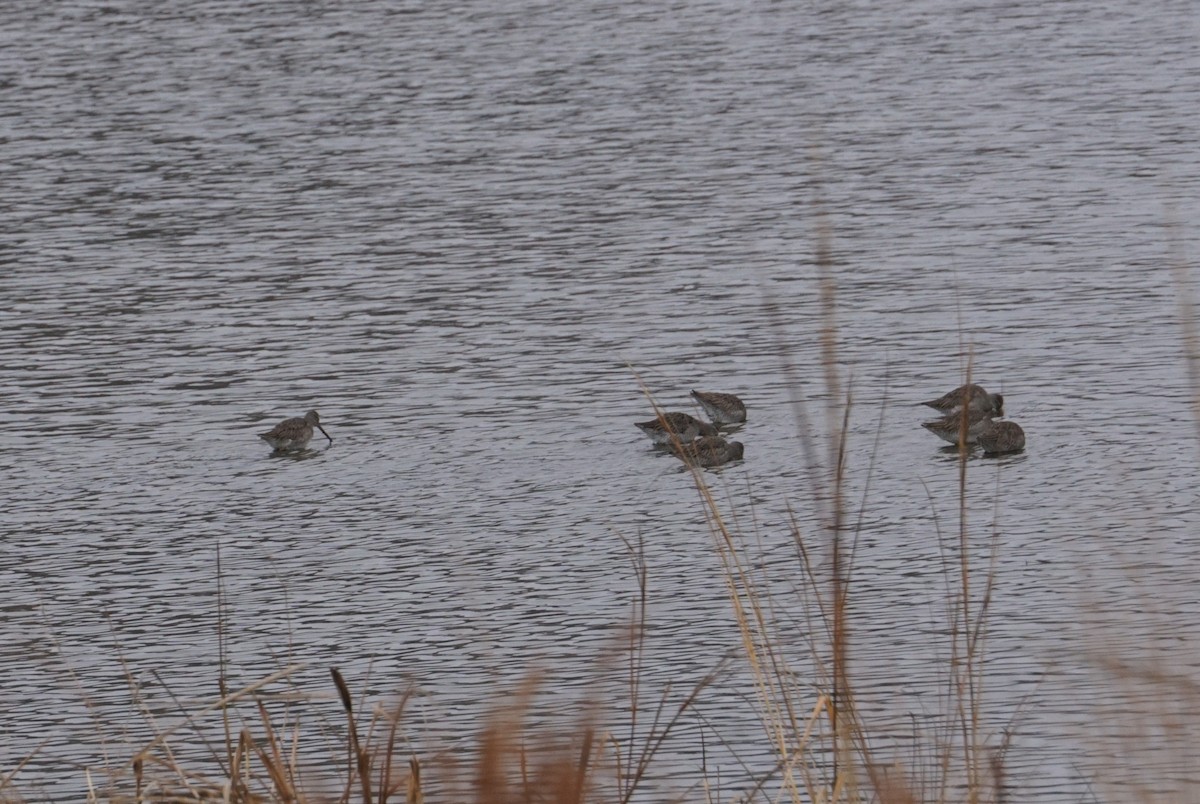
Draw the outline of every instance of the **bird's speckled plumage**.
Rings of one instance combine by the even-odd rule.
[[[974,412],[984,412],[998,417],[1004,415],[1003,408],[1003,395],[988,393],[983,387],[976,384],[968,384],[959,387],[936,399],[921,403],[945,414],[955,413],[962,409],[965,397],[968,401],[968,409]]]
[[[745,405],[740,398],[732,394],[715,392],[704,392],[692,390],[691,395],[701,406],[709,417],[718,426],[723,425],[744,423],[747,417]]]
[[[689,444],[680,445],[672,448],[673,453],[684,462],[697,466],[706,468],[719,466],[737,460],[743,459],[744,453],[744,447],[742,443],[737,441],[729,442],[722,438],[713,436],[699,438]]]
[[[1001,454],[1021,451],[1025,445],[1025,435],[1023,429],[1013,421],[998,421],[990,423],[979,435],[977,441],[987,454]]]
[[[922,423],[922,426],[944,440],[953,444],[957,444],[962,433],[962,413],[954,413],[936,420]],[[969,445],[975,443],[980,435],[992,422],[992,414],[988,412],[976,411],[969,411],[964,442]]]
[[[266,442],[276,451],[296,451],[304,449],[312,438],[314,427],[320,430],[332,444],[332,439],[320,424],[319,416],[316,410],[311,410],[303,416],[286,419],[267,432],[258,436]]]
[[[672,443],[673,436],[683,443],[689,443],[700,436],[715,436],[717,432],[715,426],[682,412],[666,412],[659,417],[648,421],[635,423],[655,444],[666,445]]]

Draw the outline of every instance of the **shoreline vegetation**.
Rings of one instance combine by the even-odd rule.
[[[751,770],[756,781],[725,792],[699,769],[695,783],[672,796],[644,790],[657,753],[724,669],[722,665],[685,691],[646,691],[641,658],[646,622],[648,569],[638,543],[626,542],[637,584],[626,645],[605,660],[625,679],[627,697],[620,723],[612,724],[607,701],[584,698],[559,728],[533,724],[545,676],[535,673],[509,695],[497,695],[471,746],[454,754],[422,755],[407,739],[405,715],[412,691],[389,702],[356,703],[353,688],[334,667],[326,689],[276,691],[303,667],[292,664],[241,689],[228,689],[224,615],[218,615],[221,672],[216,701],[159,724],[140,703],[136,682],[126,668],[133,699],[157,736],[138,751],[99,771],[85,771],[89,801],[117,803],[194,801],[535,804],[606,804],[638,801],[839,802],[1004,804],[1011,800],[1006,759],[1014,731],[989,725],[983,714],[987,634],[999,533],[977,537],[968,518],[968,451],[958,451],[958,511],[950,533],[933,519],[950,568],[944,575],[946,652],[940,684],[943,707],[927,731],[914,730],[907,758],[878,747],[872,713],[859,706],[851,659],[871,647],[854,630],[850,613],[857,542],[873,466],[847,466],[847,426],[853,398],[838,369],[835,291],[827,232],[818,236],[824,381],[828,400],[820,439],[802,400],[793,404],[818,525],[806,533],[793,516],[791,529],[809,656],[790,656],[778,634],[797,602],[776,599],[757,573],[749,548],[754,528],[751,513],[734,504],[730,487],[714,487],[715,474],[690,465],[742,643],[741,657],[754,683],[746,697],[755,702],[775,764]],[[1095,657],[1097,667],[1129,686],[1149,685],[1192,702],[1197,683],[1147,663],[1114,656]],[[1197,338],[1186,271],[1181,264],[1178,275],[1182,326],[1194,390],[1200,390]],[[1123,789],[1119,801],[1185,801],[1166,780]],[[24,801],[20,771],[39,751],[35,746],[23,762],[0,773],[0,801]],[[315,728],[298,710],[314,702],[337,707],[339,721]],[[176,744],[203,745],[209,756],[201,771],[178,758]],[[327,742],[331,760],[321,769],[306,764],[308,741]],[[844,489],[850,470],[867,478],[858,509]],[[784,344],[782,311],[769,302],[765,307]],[[971,564],[981,537],[993,559],[982,566]],[[785,359],[783,374],[799,388],[797,367]],[[1153,734],[1158,711],[1135,726]],[[801,677],[793,668],[801,664],[817,669],[812,677]],[[972,381],[969,355],[963,381]],[[220,612],[229,604],[219,592]]]

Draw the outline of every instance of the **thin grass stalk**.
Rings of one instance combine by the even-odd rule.
[[[406,797],[406,804],[424,804],[424,795],[421,787],[420,774],[420,765],[418,760],[415,756],[410,758],[409,763],[410,770],[407,784]]]
[[[264,727],[265,738],[270,751],[270,760],[266,757],[264,752],[255,745],[260,755],[261,760],[271,776],[276,790],[290,802],[298,797],[290,778],[290,771],[283,759],[273,725],[264,703],[260,699],[257,703],[261,721]]]
[[[849,629],[846,608],[848,578],[843,545],[844,511],[844,465],[850,404],[848,399],[839,421],[835,405],[841,398],[841,384],[837,364],[836,286],[833,275],[833,263],[830,231],[822,209],[819,205],[817,219],[817,263],[820,284],[821,334],[822,363],[829,402],[826,409],[827,430],[831,435],[831,502],[829,514],[832,609],[833,616],[831,654],[832,662],[830,716],[834,747],[833,757],[834,801],[840,800],[843,785],[852,796],[855,790],[852,754],[852,734],[842,716],[844,707],[848,706],[850,694],[848,663]]]
[[[290,756],[286,765],[289,772],[289,783],[292,788],[297,788],[297,781],[295,777],[295,770],[298,766],[299,761],[298,754],[298,748],[300,740],[299,729],[299,722],[295,721],[292,726],[291,747]]]
[[[755,590],[755,586],[741,561],[731,533],[700,470],[692,467],[693,477],[703,502],[707,519],[717,542],[718,555],[722,561],[724,577],[760,703],[764,711],[764,722],[779,754],[784,772],[784,785],[794,801],[803,800],[794,773],[799,757],[802,761],[809,728],[800,740],[789,741],[788,734],[800,734],[799,717],[794,708],[794,695],[786,688],[784,680],[791,675],[771,641],[764,607]],[[813,788],[806,769],[804,782],[810,793]]]
[[[583,802],[589,772],[592,749],[594,741],[594,730],[590,726],[585,728],[583,744],[580,746],[579,755],[572,793],[572,801]]]
[[[633,754],[640,708],[640,693],[646,629],[646,617],[648,598],[648,569],[645,561],[644,537],[639,533],[636,549],[622,535],[621,539],[630,555],[638,587],[638,595],[634,603],[633,625],[629,634],[628,657],[628,684],[630,695],[629,741],[623,762],[617,752],[618,791],[624,799],[630,792],[623,785],[623,781],[632,781],[628,771],[633,765]],[[648,394],[648,390],[643,385],[643,391]]]
[[[793,734],[799,733],[798,716],[793,707],[792,696],[781,682],[788,674],[781,669],[779,654],[769,649],[768,629],[761,602],[757,600],[752,584],[737,559],[737,552],[732,543],[732,537],[708,488],[701,481],[696,484],[706,505],[706,516],[713,531],[728,549],[720,551],[736,619],[742,632],[744,647],[769,724],[774,724],[772,732],[781,757],[787,757],[790,750],[782,727],[787,721],[791,726]],[[788,789],[798,798],[798,792],[792,774],[797,762],[787,761]],[[751,629],[742,598],[743,594],[748,599],[751,611],[755,613],[757,629]],[[776,324],[780,326],[778,312],[773,301],[768,300],[763,301]],[[762,647],[766,647],[766,661],[760,659],[760,644],[755,634],[763,635]],[[768,679],[780,682],[777,699],[773,685]],[[694,478],[700,479],[702,475],[694,470]],[[808,432],[810,428],[802,427],[802,434]],[[806,779],[805,784],[812,788],[810,780]],[[787,713],[787,719],[781,717],[782,711]],[[809,448],[808,440],[804,440],[804,447]],[[813,455],[808,449],[811,464]],[[773,672],[765,670],[769,664]],[[835,517],[826,516],[827,522]]]
[[[761,608],[755,604],[753,587],[740,561],[729,530],[725,526],[710,489],[698,468],[691,467],[693,479],[700,494],[710,529],[717,538],[718,553],[723,565],[723,573],[734,614],[742,638],[744,650],[750,665],[759,697],[772,728],[777,749],[781,757],[788,756],[788,745],[782,726],[783,720],[778,714],[779,709],[761,659],[756,631],[750,625],[743,596],[752,610],[761,613]]]
[[[224,700],[228,694],[226,671],[228,656],[228,637],[226,625],[227,600],[225,593],[223,569],[221,553],[221,539],[217,537],[215,549],[215,566],[217,587],[216,604],[216,619],[218,654],[218,692],[220,700]],[[227,709],[222,708],[222,723],[224,732],[226,752],[226,760],[232,768],[232,758],[229,753],[232,740],[232,728]]]
[[[616,747],[619,800],[625,804],[630,801],[648,770],[653,757],[675,728],[685,712],[691,708],[701,691],[711,685],[719,671],[714,671],[700,680],[664,725],[662,721],[671,690],[669,683],[656,704],[646,741],[639,741],[632,725],[630,732],[630,743],[625,752],[623,762],[618,758],[622,755],[619,742],[612,740]],[[635,720],[640,710],[640,683],[641,669],[640,658],[643,654],[648,593],[648,571],[644,556],[644,546],[640,536],[637,547],[622,536],[622,540],[631,556],[639,591],[635,606],[635,627],[631,632],[629,649],[631,656],[630,666],[631,718]],[[591,755],[591,727],[584,732],[588,743],[587,756]],[[697,483],[703,487],[703,481],[696,476],[696,467],[688,464]],[[634,763],[634,745],[640,742],[641,748]],[[577,779],[581,786],[586,780],[585,773]],[[580,768],[587,767],[581,761]]]
[[[701,679],[676,708],[674,713],[662,728],[658,728],[670,689],[669,684],[661,697],[655,714],[654,723],[647,748],[643,753],[644,761],[639,764],[638,775],[633,786],[634,790],[649,767],[650,761],[659,750],[679,723],[683,716],[694,704],[703,690],[709,687],[722,670],[718,668]],[[630,801],[628,795],[623,801]]]
[[[946,616],[950,632],[949,648],[950,652],[945,704],[947,711],[953,710],[959,698],[957,690],[958,645],[957,640],[958,628],[957,624],[958,612],[957,604],[952,596],[947,598],[946,607]],[[955,742],[952,721],[940,726],[946,730],[941,740],[935,740],[937,775],[939,782],[938,790],[933,800],[946,802],[953,748]],[[932,513],[934,529],[942,557],[946,557],[947,539],[937,512],[937,507],[928,486],[922,481],[928,504]],[[948,590],[953,588],[950,572],[947,568],[947,562],[943,559],[941,566],[944,587]]]
[[[965,702],[966,710],[963,714],[962,740],[967,780],[967,804],[977,804],[980,794],[980,776],[978,736],[980,728],[980,704],[977,693],[975,651],[976,646],[971,609],[970,561],[967,498],[968,459],[967,432],[969,421],[970,385],[973,363],[973,350],[969,348],[966,381],[964,388],[958,447],[959,493],[959,548],[961,624],[962,629],[963,665],[960,671],[960,689],[965,682]]]
[[[528,762],[528,756],[524,742],[524,735],[522,735],[522,741],[518,751],[519,766],[522,790],[526,800],[532,797],[532,793]]]
[[[831,695],[822,693],[803,726],[793,702],[802,696],[797,690],[789,688],[787,680],[793,676],[770,636],[772,630],[765,615],[771,600],[762,601],[740,561],[730,533],[718,511],[720,553],[744,640],[770,731],[775,737],[782,764],[786,789],[796,801],[802,799],[795,774],[798,767],[810,799],[819,800],[826,797],[826,786],[817,784],[806,761],[807,748],[813,737],[813,730],[821,717],[831,720]],[[812,562],[804,561],[805,571],[817,592],[816,600],[822,613],[820,622],[830,640],[829,623],[824,597],[815,581]],[[793,514],[792,526],[801,555],[806,555],[806,550]],[[747,610],[752,613],[755,628],[750,628]],[[790,744],[786,737],[785,726],[793,737]],[[819,670],[822,664],[820,656],[814,654]],[[743,594],[749,606],[743,606],[741,600]],[[830,674],[820,671],[820,676],[828,678]],[[809,633],[816,631],[810,622]]]
[[[824,521],[831,519],[826,510],[826,502],[822,488],[815,478],[824,477],[820,454],[813,442],[813,430],[803,396],[793,395],[790,401],[800,445],[802,465],[810,469],[806,476],[809,487],[809,496],[817,507],[819,520]],[[783,315],[775,297],[764,292],[762,299],[762,304],[777,341],[782,344],[789,341]],[[803,380],[790,351],[784,349],[780,351],[781,368],[790,389],[799,389],[803,387]]]
[[[290,804],[299,800],[297,792],[288,782],[287,769],[283,767],[278,756],[269,755],[253,738],[247,729],[243,734],[247,744],[247,764],[250,751],[258,757],[271,781],[274,792],[271,801],[280,801]]]
[[[386,804],[392,790],[391,782],[392,766],[394,755],[394,749],[397,731],[402,718],[404,709],[411,694],[411,689],[405,691],[390,718],[390,724],[386,749],[380,771],[380,777],[378,787],[379,791],[379,804]]]
[[[200,739],[218,766],[225,770],[222,756],[204,734],[203,730],[199,726],[183,704],[178,698],[168,684],[162,677],[158,670],[154,669],[149,672],[167,694],[185,719],[192,725],[194,735]]]
[[[990,756],[989,760],[995,804],[1007,804],[1008,800],[1007,789],[1007,772],[1006,759],[1012,735],[1011,729],[1004,729],[1001,744]]]
[[[234,801],[245,801],[244,788],[241,782],[241,764],[246,735],[244,731],[239,734],[236,748],[232,756],[228,776],[228,795]]]
[[[49,740],[49,737],[38,745],[29,753],[7,774],[0,779],[0,794],[11,784],[16,776],[41,750]]]
[[[742,628],[744,647],[754,669],[755,678],[761,682],[767,678],[758,659],[752,630],[748,628],[737,583],[733,582],[734,572],[730,571],[730,566],[737,565],[736,575],[740,577],[740,587],[744,590],[752,590],[752,585],[735,558],[732,564],[726,563],[725,577],[730,591],[730,597],[734,607],[734,614]],[[733,548],[731,535],[721,515],[720,510],[698,468],[689,464],[690,469],[698,491],[701,495],[704,513],[714,534],[721,534],[729,550],[721,550],[722,562],[729,556],[736,556],[737,551]],[[666,426],[666,421],[661,409],[646,386],[630,365],[630,370],[634,375],[651,404],[662,425]],[[767,692],[768,684],[760,683],[760,699],[769,706],[773,699]],[[779,733],[779,751],[786,756],[786,739]],[[632,748],[632,732],[636,727],[636,708],[631,723],[631,736],[630,751]],[[641,759],[635,777],[635,786],[643,771]],[[642,616],[644,619],[644,597],[646,590],[642,585]],[[672,433],[673,445],[679,446],[677,434]],[[630,779],[629,768],[626,768],[625,779]],[[659,721],[655,721],[651,731],[654,732]],[[777,715],[772,720],[782,722]]]
[[[99,740],[99,746],[104,766],[111,767],[114,763],[109,747],[109,725],[101,720],[98,709],[91,699],[88,692],[76,671],[68,664],[64,669],[81,700],[94,727]],[[46,638],[53,650],[54,655],[65,656],[66,652],[54,634],[53,627],[49,621],[45,619],[46,613],[44,606],[39,606],[39,610],[46,628]]]
[[[231,694],[225,696],[195,713],[190,717],[158,733],[154,739],[135,754],[130,763],[147,759],[167,767],[173,767],[181,773],[177,766],[166,764],[150,753],[160,746],[165,746],[166,740],[174,733],[201,715],[223,708],[239,700],[280,679],[285,678],[303,668],[303,665],[295,665],[280,670]]]
[[[130,691],[131,699],[141,715],[145,718],[153,732],[159,733],[159,726],[152,712],[143,699],[140,686],[134,676],[116,638],[115,629],[110,619],[106,617],[106,621],[113,636],[117,652],[117,658]],[[191,789],[186,773],[177,761],[169,744],[164,740],[161,746],[167,757],[168,762],[163,764],[171,769],[174,774],[179,777],[181,783]],[[185,723],[194,723],[192,716],[188,714],[184,708],[180,706]]]
[[[835,801],[840,800],[839,788],[847,785],[853,793],[855,775],[851,759],[853,737],[850,716],[852,710],[848,663],[849,627],[847,613],[847,597],[849,586],[849,567],[844,554],[843,533],[843,492],[845,457],[850,402],[847,398],[842,424],[838,430],[834,483],[834,518],[831,550],[833,609],[834,618],[833,627],[832,660],[833,669],[830,714],[835,743],[834,760]]]
[[[886,771],[881,772],[880,767],[874,760],[862,730],[862,724],[853,705],[853,696],[847,696],[851,717],[850,723],[855,732],[864,766],[873,789],[885,801],[908,801],[912,795],[906,780],[898,785]],[[868,464],[863,491],[852,533],[853,539],[847,557],[846,578],[847,594],[869,495],[875,467],[875,460],[882,438],[884,426],[884,412],[887,406],[887,383],[885,378],[884,396],[880,406],[871,459]],[[852,403],[852,396],[848,391],[845,417],[843,421],[843,433],[848,431],[849,423],[848,418]],[[841,457],[844,462],[844,450]]]
[[[702,500],[706,519],[711,530],[726,547],[719,552],[726,567],[725,577],[740,627],[746,652],[750,657],[761,700],[772,714],[771,720],[782,725],[784,721],[778,714],[778,707],[769,691],[768,676],[758,658],[758,648],[741,601],[741,590],[753,595],[753,585],[744,569],[737,560],[732,538],[716,501],[704,480],[699,468],[689,463],[688,467]],[[684,711],[689,708],[701,688],[711,683],[711,675],[702,681],[661,731],[660,726],[666,698],[660,699],[650,728],[651,742],[643,744],[636,765],[632,761],[635,739],[637,716],[639,710],[636,678],[641,673],[634,657],[641,654],[631,643],[631,688],[634,692],[630,742],[627,748],[626,773],[617,772],[623,801],[627,801],[645,773],[650,759],[671,731]],[[640,590],[638,648],[643,638],[646,603],[645,561],[634,566],[638,574]],[[663,412],[637,374],[633,372],[642,390],[664,425]],[[751,603],[751,609],[755,611],[760,633],[766,634],[766,627],[761,607]],[[781,727],[776,733],[781,756],[787,756],[787,741]],[[672,434],[674,446],[679,447],[678,437]],[[796,719],[793,712],[791,720],[794,732]]]
[[[353,784],[356,772],[362,789],[363,804],[372,804],[369,753],[362,748],[358,737],[351,696],[346,682],[337,668],[330,668],[330,672],[347,717],[349,744],[353,754],[350,775],[347,784],[346,799]]]
[[[1170,251],[1170,265],[1179,311],[1179,319],[1184,348],[1184,353],[1192,413],[1199,444],[1200,440],[1200,333],[1197,326],[1194,297],[1194,289],[1188,262],[1185,257],[1179,234],[1180,227],[1173,208],[1167,207],[1167,225],[1173,236],[1169,237]]]

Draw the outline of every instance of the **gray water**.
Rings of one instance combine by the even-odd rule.
[[[1030,441],[1023,455],[970,461],[970,518],[976,567],[996,549],[988,644],[986,731],[1013,730],[1008,779],[1021,800],[1080,801],[1114,768],[1096,732],[1120,739],[1138,712],[1095,657],[1126,652],[1195,677],[1197,456],[1171,263],[1197,253],[1200,28],[1191,2],[844,3],[670,4],[7,3],[0,15],[0,354],[3,551],[0,555],[0,774],[40,748],[15,782],[27,798],[71,800],[85,788],[84,769],[125,762],[152,734],[131,698],[129,677],[164,724],[216,697],[218,576],[226,594],[230,686],[250,683],[295,660],[299,689],[329,694],[328,667],[339,667],[356,693],[378,702],[415,687],[406,734],[413,752],[433,754],[469,743],[487,709],[533,669],[546,670],[543,713],[621,686],[606,666],[623,637],[638,586],[625,540],[643,539],[649,590],[646,685],[675,699],[729,655],[733,661],[662,751],[644,800],[689,790],[707,773],[726,800],[772,768],[712,538],[690,475],[631,426],[652,415],[637,378],[669,409],[687,409],[690,388],[738,392],[747,402],[746,460],[705,476],[737,521],[780,610],[780,639],[801,677],[811,671],[792,521],[817,545],[822,539],[798,410],[826,454],[817,235],[827,225],[834,262],[840,371],[852,394],[846,485],[862,520],[853,594],[855,665],[866,713],[899,728],[938,710],[936,668],[945,668],[946,545],[957,528],[957,459],[920,428],[920,402],[959,384],[970,350],[975,378],[1003,394]],[[255,434],[315,407],[332,437],[299,456],[274,457]],[[1175,748],[1190,758],[1190,726]]]

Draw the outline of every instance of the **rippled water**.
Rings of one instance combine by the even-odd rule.
[[[496,688],[546,666],[551,700],[574,697],[621,638],[637,588],[624,539],[644,538],[650,582],[648,682],[689,686],[740,645],[692,477],[631,427],[651,414],[636,377],[674,409],[693,387],[739,392],[750,406],[745,461],[708,477],[740,522],[787,611],[782,639],[807,663],[789,507],[808,536],[818,533],[794,401],[822,428],[821,310],[814,256],[822,209],[834,250],[841,365],[854,393],[847,483],[863,517],[852,604],[863,702],[901,720],[916,708],[931,712],[945,597],[943,535],[956,531],[956,460],[919,427],[919,402],[957,385],[969,341],[977,379],[1003,392],[1030,440],[1024,455],[971,462],[971,521],[982,563],[997,532],[987,685],[992,730],[1014,721],[1009,780],[1025,799],[1076,801],[1088,786],[1087,721],[1097,700],[1120,703],[1080,649],[1152,646],[1186,672],[1197,660],[1177,651],[1197,634],[1196,463],[1171,253],[1196,254],[1200,73],[1195,10],[1188,2],[959,4],[933,0],[906,4],[578,4],[204,3],[8,4],[0,14],[1,372],[7,417],[0,439],[3,498],[0,771],[43,745],[17,782],[30,798],[78,795],[85,765],[126,758],[144,739],[120,660],[165,710],[163,685],[188,705],[215,696],[217,556],[227,598],[232,684],[249,683],[292,659],[312,662],[297,678],[309,689],[329,689],[326,667],[339,665],[356,691],[384,697],[412,683],[422,690],[414,748],[432,750],[468,736]],[[697,708],[757,774],[772,765],[738,661]],[[254,434],[314,407],[335,440],[300,457],[273,457]],[[700,739],[690,726],[665,748],[652,796],[698,780]],[[707,760],[733,794],[746,770],[709,738]]]

